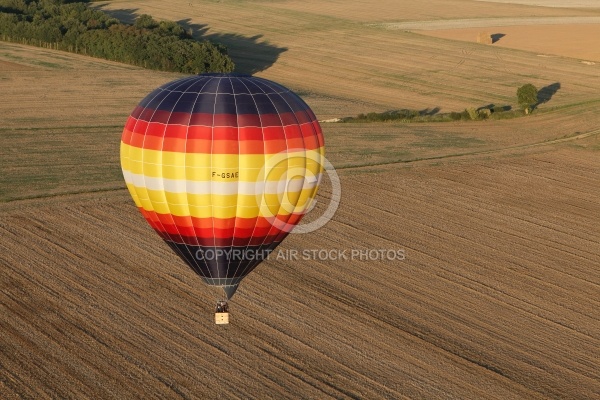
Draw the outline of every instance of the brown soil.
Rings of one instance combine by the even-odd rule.
[[[0,60],[0,71],[22,71],[35,69],[30,66],[8,61]]]
[[[30,201],[3,213],[0,223],[2,349],[2,397],[105,398],[185,397],[260,398],[332,397],[339,398],[591,398],[600,388],[596,362],[600,341],[598,298],[600,251],[597,151],[567,147],[493,159],[475,158],[438,164],[417,163],[406,169],[394,166],[342,171],[343,201],[333,221],[313,235],[291,235],[281,250],[336,249],[343,251],[378,249],[405,250],[406,260],[269,260],[246,279],[232,303],[232,323],[226,327],[213,325],[211,311],[217,296],[177,259],[143,221],[124,190],[88,197],[68,196],[57,202]]]

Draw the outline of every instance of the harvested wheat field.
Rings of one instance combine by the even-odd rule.
[[[493,45],[497,47],[504,47],[535,52],[541,57],[556,56],[562,56],[580,59],[589,66],[600,62],[600,18],[597,24],[565,24],[543,25],[507,26],[492,26],[488,25],[484,27],[442,30],[433,30],[421,31],[425,34],[441,38],[476,42],[479,33],[483,32],[495,36]]]
[[[226,43],[240,70],[281,82],[301,95],[321,120],[403,108],[439,113],[489,105],[516,107],[516,87],[529,82],[541,89],[543,99],[531,116],[502,120],[413,123],[322,123],[328,156],[341,178],[342,200],[331,222],[313,233],[289,236],[273,255],[245,279],[231,303],[231,324],[215,326],[212,315],[219,292],[206,286],[147,225],[126,190],[119,164],[119,140],[127,115],[150,90],[179,76],[56,51],[0,42],[0,363],[0,399],[67,399],[268,399],[323,398],[386,399],[591,399],[600,397],[600,194],[600,76],[597,65],[582,64],[578,57],[538,57],[538,52],[499,47],[486,45],[445,39],[393,29],[384,24],[448,18],[600,17],[594,8],[567,9],[463,0],[416,2],[386,0],[379,9],[364,1],[169,1],[118,1],[95,4],[125,19],[144,13],[185,22],[194,30]],[[323,210],[333,192],[330,183],[323,183],[312,218]]]

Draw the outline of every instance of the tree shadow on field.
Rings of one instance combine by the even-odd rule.
[[[491,103],[477,108],[476,111],[479,112],[483,110],[489,110],[489,114],[495,113],[511,111],[512,110],[512,106],[508,105],[499,106],[493,103]]]
[[[209,29],[208,25],[192,23],[190,19],[176,21],[197,40],[207,39],[215,43],[220,43],[226,46],[228,50],[228,54],[235,63],[235,71],[240,73],[252,75],[267,69],[273,65],[282,53],[288,50],[286,47],[279,47],[269,43],[262,39],[263,35],[256,35],[249,37],[234,33],[208,33]]]
[[[561,87],[561,85],[558,81],[552,84],[542,88],[538,91],[537,102],[533,107],[535,109],[540,105],[546,103],[551,100],[551,99],[558,91]]]
[[[263,35],[257,35],[249,37],[234,33],[208,33],[210,29],[207,24],[201,24],[193,23],[191,18],[175,21],[180,25],[195,39],[199,41],[208,40],[216,44],[223,44],[227,49],[228,54],[235,64],[235,72],[251,75],[267,69],[273,65],[282,53],[288,50],[287,48],[275,46],[262,39]],[[103,5],[93,7],[106,13],[112,17],[117,19],[124,23],[133,24],[140,14],[137,9],[107,9]],[[152,17],[159,20],[159,17]]]

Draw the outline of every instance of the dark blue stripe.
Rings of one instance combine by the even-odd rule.
[[[301,98],[289,90],[278,84],[264,79],[255,77],[220,74],[213,75],[201,75],[183,78],[166,84],[152,92],[140,102],[140,106],[147,109],[181,113],[232,114],[271,114],[306,111],[310,109]]]

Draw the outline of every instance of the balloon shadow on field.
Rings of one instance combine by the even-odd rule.
[[[263,35],[245,36],[234,33],[208,33],[210,28],[207,25],[192,23],[190,19],[176,21],[197,40],[202,40],[206,39],[212,42],[222,44],[227,47],[228,54],[235,64],[235,72],[251,75],[266,70],[274,64],[282,53],[288,50],[286,47],[279,47],[274,45],[263,39]]]
[[[274,64],[282,53],[288,50],[286,47],[279,47],[270,43],[263,39],[263,35],[246,36],[234,33],[209,33],[210,29],[208,25],[194,23],[188,18],[176,22],[184,28],[188,34],[198,41],[208,40],[216,44],[221,44],[225,46],[228,54],[235,64],[235,72],[250,75],[266,70]],[[93,7],[106,13],[112,17],[117,19],[124,23],[133,24],[137,18],[141,15],[137,9],[107,9],[102,5]]]
[[[96,6],[92,4],[89,7],[99,10],[118,20],[123,23],[128,24],[133,24],[139,15],[142,15],[137,13],[137,9],[106,9],[104,5]]]

